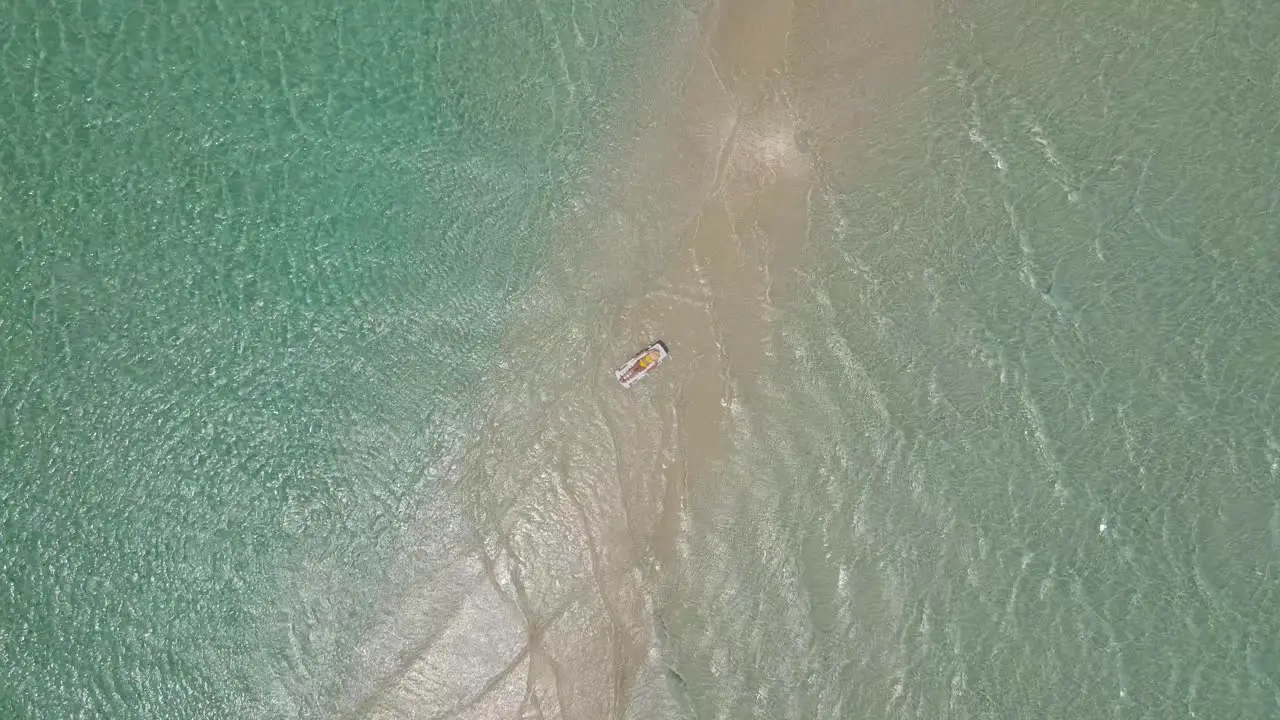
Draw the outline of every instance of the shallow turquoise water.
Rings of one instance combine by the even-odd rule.
[[[554,215],[584,171],[590,145],[629,83],[640,49],[655,45],[630,5],[418,3],[16,3],[0,17],[0,210],[3,219],[0,402],[0,473],[4,478],[0,715],[7,717],[277,717],[318,714],[343,694],[343,677],[407,517],[431,500],[436,466],[458,434],[465,389],[489,360],[514,302],[538,269]]]

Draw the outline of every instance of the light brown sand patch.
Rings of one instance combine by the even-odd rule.
[[[763,87],[767,78],[781,72],[788,51],[787,42],[793,7],[793,2],[778,0],[735,0],[718,5],[718,12],[708,13],[707,24],[711,26],[707,41],[711,56],[719,71],[719,76],[733,95],[742,103],[752,104]]]
[[[939,11],[939,3],[929,0],[805,0],[796,4],[788,58],[788,89],[797,107],[804,108],[805,134],[817,157],[822,159],[824,181],[840,187],[871,176],[866,167],[877,138],[892,132],[902,103],[913,91]]]
[[[762,375],[773,363],[779,311],[809,250],[812,203],[822,180],[865,152],[866,125],[882,116],[871,104],[900,97],[925,34],[921,0],[860,0],[794,3],[781,0],[725,0],[700,18],[688,45],[673,51],[660,88],[651,92],[653,122],[601,173],[603,207],[582,207],[565,221],[565,236],[586,237],[585,252],[564,256],[533,300],[527,324],[511,336],[502,370],[494,375],[494,410],[463,464],[460,494],[481,536],[484,576],[472,592],[519,618],[524,642],[509,649],[472,691],[451,688],[452,709],[417,703],[411,686],[387,688],[377,705],[389,717],[437,717],[441,712],[558,718],[648,717],[631,703],[637,686],[662,687],[665,679],[655,641],[655,615],[682,595],[681,548],[697,504],[734,493],[731,487],[712,487],[709,480],[732,459],[733,408],[752,401]],[[620,388],[610,375],[613,366],[657,337],[671,346],[671,360],[629,392]],[[449,643],[414,659],[404,676],[421,679],[448,672],[458,648]],[[498,615],[488,621],[510,625],[512,618]]]

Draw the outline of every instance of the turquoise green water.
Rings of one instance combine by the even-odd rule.
[[[490,360],[511,307],[538,268],[553,216],[584,173],[587,146],[626,85],[640,49],[656,45],[632,6],[550,2],[526,7],[448,3],[15,3],[0,10],[0,289],[0,408],[4,592],[0,594],[0,715],[7,717],[312,717],[341,700],[344,677],[407,518],[431,500],[438,464],[457,435],[467,387]]]
[[[549,433],[528,456],[498,458],[495,439],[489,403],[524,407],[557,428],[575,427],[546,393],[478,389],[521,322],[591,339],[629,299],[606,278],[548,290],[542,273],[574,250],[615,239],[593,173],[632,118],[654,112],[635,88],[662,55],[680,7],[550,0],[538,3],[374,3],[367,8],[295,3],[9,4],[0,25],[0,717],[27,718],[458,717],[598,717],[602,707],[574,697],[574,668],[627,665],[620,646],[649,645],[660,683],[628,676],[602,691],[636,717],[1135,718],[1280,717],[1280,429],[1280,141],[1280,13],[1268,3],[948,2],[934,8],[921,72],[872,127],[843,128],[830,111],[859,82],[857,68],[831,67],[794,101],[799,123],[833,133],[805,143],[826,152],[810,208],[812,254],[777,309],[775,358],[732,403],[727,456],[682,499],[677,577],[638,557],[643,623],[614,607],[605,633],[567,604],[511,639],[493,627],[513,619],[470,588],[507,583],[525,608],[560,582],[537,569],[572,566],[578,535],[537,534],[555,505],[526,502],[495,536],[475,517],[504,517],[511,501],[500,491],[463,511],[448,484],[465,460],[514,497],[524,462],[555,455],[546,494],[572,498],[585,526],[607,527],[609,485],[578,482],[624,457],[584,412],[581,437]],[[655,388],[652,432],[667,444],[679,415]],[[599,210],[586,235],[562,237],[558,218]],[[524,666],[523,638],[562,665]],[[524,551],[509,568],[493,560],[502,544]]]

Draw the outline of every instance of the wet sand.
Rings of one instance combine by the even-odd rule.
[[[403,598],[397,617],[411,616],[363,652],[375,661],[355,715],[368,717],[555,718],[663,717],[680,714],[679,694],[662,658],[662,609],[682,596],[682,537],[694,525],[711,531],[728,492],[710,481],[732,455],[734,417],[744,405],[763,400],[760,377],[772,367],[780,310],[808,255],[816,205],[832,172],[850,177],[882,112],[903,93],[927,31],[925,3],[870,2],[796,4],[778,0],[741,0],[686,18],[644,107],[635,134],[618,140],[619,159],[603,169],[599,184],[565,221],[566,249],[528,301],[526,320],[512,336],[472,444],[458,461],[456,495],[474,539]],[[659,337],[672,349],[667,363],[628,392],[615,383],[611,370],[635,351]],[[548,370],[546,355],[564,356]]]

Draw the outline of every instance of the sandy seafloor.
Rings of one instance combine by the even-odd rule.
[[[629,106],[628,135],[610,140],[589,196],[557,221],[564,240],[528,297],[481,396],[480,410],[459,457],[449,464],[460,521],[474,540],[405,592],[370,644],[369,656],[399,655],[355,712],[372,717],[679,717],[702,712],[677,666],[664,615],[677,615],[707,579],[689,535],[714,530],[717,513],[749,510],[750,494],[731,477],[754,411],[778,391],[767,378],[779,371],[783,308],[794,301],[802,268],[815,262],[810,231],[822,186],[821,149],[849,167],[868,143],[848,135],[871,133],[917,80],[932,10],[926,3],[848,3],[809,8],[767,0],[714,5],[676,14],[657,69]],[[672,348],[672,359],[631,393],[618,388],[610,369],[636,349],[659,337]]]

